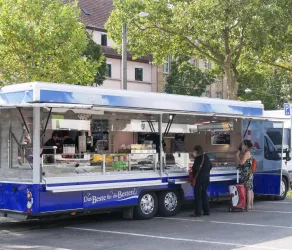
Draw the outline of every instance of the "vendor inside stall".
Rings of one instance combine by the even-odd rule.
[[[44,144],[44,148],[42,151],[41,155],[45,154],[46,155],[52,155],[56,153],[58,154],[62,153],[62,149],[61,138],[60,132],[55,130],[54,132],[53,130],[52,137]],[[47,159],[47,160],[49,163],[53,163],[54,161],[52,156],[48,156]]]

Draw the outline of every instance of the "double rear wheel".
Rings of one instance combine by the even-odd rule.
[[[134,212],[135,218],[140,219],[150,219],[154,217],[157,213],[157,211],[159,215],[167,217],[168,216],[172,216],[176,214],[179,210],[181,206],[181,199],[180,194],[178,191],[174,190],[168,190],[166,191],[158,192],[158,193],[150,191],[148,192],[144,192],[140,195],[139,200],[138,206],[135,207],[135,211]]]

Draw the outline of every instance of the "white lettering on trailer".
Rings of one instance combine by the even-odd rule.
[[[83,200],[84,202],[85,203],[89,203],[94,204],[105,201],[110,200],[122,200],[128,198],[137,198],[138,196],[138,191],[135,187],[131,190],[124,191],[120,190],[117,191],[113,190],[109,191],[107,194],[98,196],[94,195],[93,195],[90,193],[89,192],[86,196],[85,195]]]

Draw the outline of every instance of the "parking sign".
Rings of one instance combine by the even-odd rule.
[[[290,104],[286,104],[288,103],[284,104],[284,111],[286,116],[290,116],[291,112],[290,108]]]

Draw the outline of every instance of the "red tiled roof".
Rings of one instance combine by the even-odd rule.
[[[104,26],[110,14],[114,7],[113,4],[113,0],[79,0],[79,6],[81,10],[81,18],[86,26],[93,28],[101,29],[105,30]],[[85,14],[83,10],[83,9],[89,13],[89,15]]]
[[[104,26],[106,22],[109,17],[111,12],[114,8],[113,4],[113,0],[78,0],[78,4],[81,10],[81,14],[80,17],[83,22],[87,28],[96,29],[103,30],[101,31],[106,31]],[[107,57],[115,58],[120,59],[121,55],[114,49],[110,47],[102,46],[103,54]],[[147,63],[153,60],[152,56],[145,56],[140,58],[134,61],[146,62]],[[133,60],[132,55],[128,52],[127,57],[128,60]],[[73,1],[71,0],[62,0],[66,3]],[[84,13],[87,12],[88,14]]]

